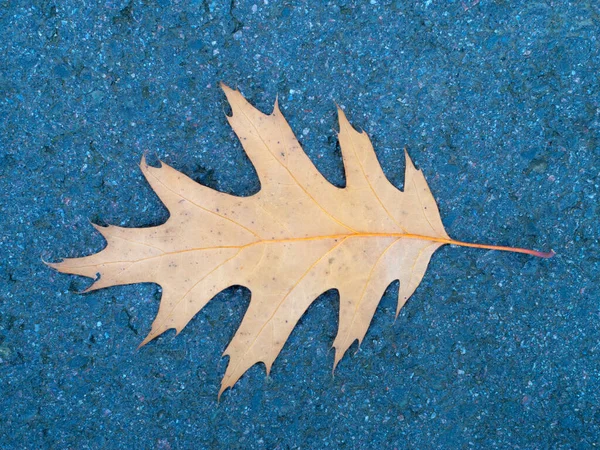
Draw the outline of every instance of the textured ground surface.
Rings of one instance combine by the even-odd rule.
[[[339,1],[312,7],[305,2],[171,1],[0,1],[0,193],[0,440],[2,448],[198,448],[219,445],[230,448],[369,448],[385,443],[387,448],[587,448],[600,442],[600,343],[599,264],[600,70],[600,9],[596,2],[532,1]],[[402,187],[404,145],[427,177],[450,235],[457,239],[555,250],[559,254],[551,261],[504,253],[445,247],[436,253],[421,286],[393,324],[393,284],[382,301],[360,351],[350,351],[331,378],[332,345],[337,323],[337,295],[333,291],[320,297],[302,319],[266,380],[262,366],[253,367],[217,405],[216,394],[226,361],[219,358],[240,321],[249,300],[249,291],[235,286],[216,297],[176,339],[172,331],[136,352],[157,310],[160,293],[156,285],[133,285],[79,295],[87,280],[52,272],[39,259],[86,255],[101,249],[104,242],[88,221],[134,226],[159,225],[168,215],[136,167],[143,153],[163,160],[202,183],[230,193],[246,196],[260,189],[256,175],[223,117],[227,106],[218,81],[236,86],[263,111],[270,111],[277,93],[284,113],[316,165],[334,184],[343,185],[343,171],[335,136],[335,101],[346,109],[352,124],[369,131],[386,175]]]

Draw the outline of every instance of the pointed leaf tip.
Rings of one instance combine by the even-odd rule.
[[[228,93],[232,93],[237,91],[223,82],[220,82],[219,84],[221,89],[227,94]]]
[[[139,344],[137,348],[138,350],[145,346],[147,344],[157,336],[152,336],[152,332],[150,332],[143,341]]]
[[[98,232],[102,233],[102,229],[105,229],[109,227],[109,225],[105,226],[100,225],[95,223],[90,220],[89,222],[91,226],[97,230]]]
[[[344,355],[339,355],[338,357],[338,352],[337,347],[335,351],[334,361],[332,369],[332,375],[334,375],[336,369],[343,356]]]
[[[49,262],[45,260],[43,256],[40,256],[40,259],[44,265],[58,271],[57,266],[65,260],[61,258],[60,257],[60,261],[54,262]]]
[[[407,168],[410,167],[415,170],[416,170],[416,168],[410,156],[406,147],[405,146],[404,151],[405,159]]]
[[[346,127],[350,127],[348,128],[353,129],[352,125],[349,122],[345,113],[340,106],[336,104],[338,117],[339,129],[339,133],[341,133],[343,128]]]
[[[81,295],[86,294],[96,289],[93,288],[95,282],[91,284],[91,285],[84,289],[79,291],[74,291],[76,294]]]
[[[227,386],[222,386],[219,391],[218,394],[217,399],[218,403],[220,403],[221,397],[224,392],[231,387]]]

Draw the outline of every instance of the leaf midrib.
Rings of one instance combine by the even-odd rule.
[[[103,265],[129,263],[135,263],[163,257],[173,255],[198,251],[207,251],[221,249],[235,249],[242,250],[249,247],[264,244],[281,244],[291,242],[295,242],[325,240],[345,240],[355,238],[395,238],[399,239],[403,238],[437,242],[445,244],[463,245],[464,246],[468,244],[450,239],[415,234],[403,233],[350,233],[348,234],[342,234],[318,236],[314,236],[302,238],[270,239],[264,239],[251,242],[243,245],[196,247],[187,249],[171,251],[162,251],[161,254],[135,260],[113,261],[101,264]],[[83,266],[77,266],[77,268],[83,268],[97,266],[99,264],[92,264]],[[138,245],[145,245],[139,241]]]

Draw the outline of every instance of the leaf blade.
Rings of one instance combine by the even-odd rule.
[[[515,251],[544,257],[551,254],[523,249],[467,243],[452,240],[445,231],[436,202],[421,171],[416,169],[406,151],[405,186],[403,192],[393,186],[385,176],[367,134],[354,129],[339,107],[339,137],[347,180],[346,188],[337,188],[326,180],[303,151],[276,102],[272,114],[263,114],[244,99],[240,92],[221,85],[234,111],[227,119],[255,167],[261,183],[261,190],[251,197],[236,197],[201,185],[164,163],[159,167],[150,167],[143,157],[139,167],[149,183],[171,214],[163,225],[147,228],[95,227],[106,239],[106,247],[96,254],[47,264],[60,272],[97,278],[88,291],[116,285],[153,281],[163,288],[159,311],[142,346],[172,327],[179,333],[202,308],[220,291],[236,284],[247,286],[252,292],[251,302],[239,327],[224,353],[230,358],[218,395],[233,386],[252,365],[263,361],[268,373],[296,324],[317,296],[332,288],[340,292],[339,330],[333,343],[335,368],[354,341],[363,341],[382,295],[391,282],[400,280],[396,315],[421,283],[433,254],[441,245],[450,244]]]

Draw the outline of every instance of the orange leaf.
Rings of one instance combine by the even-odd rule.
[[[396,315],[421,282],[432,254],[442,245],[449,244],[520,252],[542,257],[554,255],[531,250],[466,243],[452,240],[444,229],[436,203],[420,170],[416,170],[406,151],[405,190],[400,192],[385,177],[366,133],[356,132],[339,108],[339,138],[346,174],[346,187],[341,189],[330,184],[318,171],[303,151],[276,103],[272,114],[266,116],[249,104],[238,91],[222,86],[234,112],[228,120],[255,167],[261,182],[261,191],[250,197],[236,197],[203,186],[163,163],[160,168],[150,167],[143,158],[140,169],[171,215],[164,225],[140,229],[95,226],[108,242],[105,250],[91,256],[69,259],[49,265],[61,272],[99,278],[87,291],[118,285],[153,281],[162,286],[163,293],[158,314],[142,346],[172,327],[179,332],[219,292],[233,285],[244,285],[252,291],[251,302],[240,326],[224,354],[230,358],[219,394],[233,385],[254,363],[263,362],[268,372],[295,325],[316,297],[334,287],[340,294],[339,329],[333,345],[335,349],[334,368],[354,341],[362,341],[385,288],[395,280],[401,281]]]

